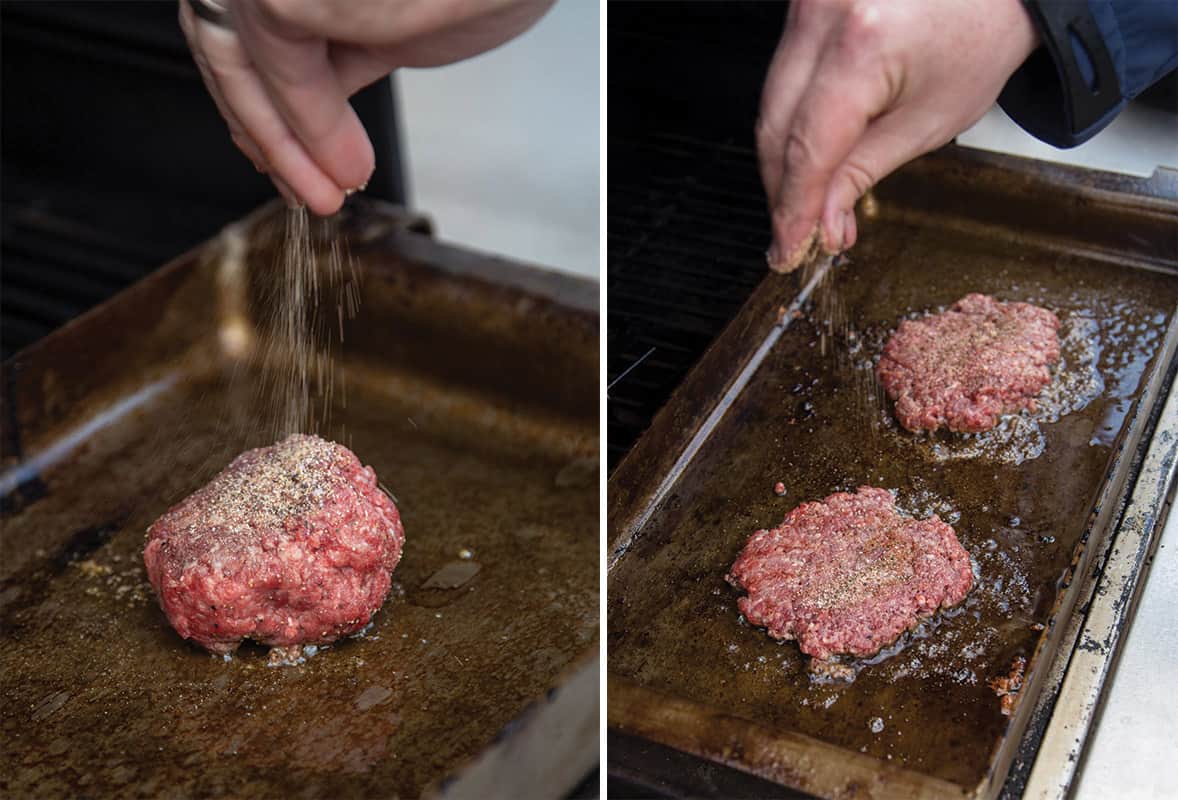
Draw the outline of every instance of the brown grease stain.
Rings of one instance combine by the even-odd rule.
[[[569,667],[595,657],[598,622],[598,499],[595,485],[556,486],[556,478],[569,462],[596,452],[597,411],[583,387],[597,385],[596,315],[538,296],[526,316],[513,308],[520,291],[490,282],[497,265],[426,264],[399,257],[386,239],[366,245],[356,261],[366,275],[364,306],[335,354],[350,378],[346,400],[338,390],[317,432],[351,446],[397,495],[408,539],[389,597],[366,635],[323,648],[299,667],[267,668],[264,649],[247,645],[227,662],[181,640],[160,612],[144,575],[141,556],[147,525],[245,449],[267,443],[283,375],[267,374],[264,359],[235,359],[217,349],[216,262],[189,256],[6,365],[25,448],[34,451],[161,373],[175,377],[159,393],[90,434],[82,447],[39,475],[47,487],[41,499],[5,512],[0,596],[0,787],[6,796],[99,796],[134,792],[147,796],[416,796],[480,752],[536,698],[543,698]],[[402,587],[419,585],[469,547],[483,567],[442,609],[414,605]],[[38,372],[44,362],[63,374],[76,417],[69,421],[40,411]],[[76,545],[75,531],[96,531],[79,551],[86,567],[54,560]],[[274,264],[274,242],[263,239],[246,264]],[[90,357],[87,344],[100,339],[123,358]],[[261,302],[266,277],[248,274],[255,284],[248,300]],[[566,379],[554,392],[539,394],[540,380]],[[281,324],[259,312],[250,324]],[[519,532],[531,528],[546,534],[521,540]],[[271,213],[268,225],[281,230],[282,219]]]

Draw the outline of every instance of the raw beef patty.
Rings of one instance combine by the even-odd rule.
[[[796,639],[802,651],[820,662],[841,654],[860,657],[873,655],[934,611],[960,603],[974,584],[970,560],[951,527],[935,516],[919,521],[899,514],[891,494],[885,489],[862,487],[855,494],[836,493],[819,502],[806,502],[788,513],[780,527],[757,531],[749,540],[726,577],[732,585],[747,592],[737,603],[749,623],[766,628],[770,636],[783,640]]]
[[[376,474],[348,449],[315,436],[294,435],[274,445],[244,452],[206,485],[161,516],[148,530],[144,559],[149,578],[168,620],[179,634],[216,653],[230,653],[246,638],[275,647],[328,643],[363,628],[381,606],[390,587],[390,575],[400,557],[404,536],[396,506],[377,486]]]
[[[1002,414],[1035,409],[1035,397],[1052,380],[1049,368],[1060,359],[1059,320],[1051,311],[1023,302],[1000,302],[989,296],[975,293],[964,297],[943,313],[902,322],[885,346],[877,371],[882,385],[894,401],[897,420],[909,431],[933,431],[943,426],[953,432],[980,432],[994,428]]]

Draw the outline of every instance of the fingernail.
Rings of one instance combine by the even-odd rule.
[[[853,211],[845,212],[846,218],[843,231],[842,249],[847,250],[854,244],[857,233],[857,222]]]
[[[770,268],[774,268],[780,261],[780,249],[775,240],[771,245],[766,254],[766,259]]]

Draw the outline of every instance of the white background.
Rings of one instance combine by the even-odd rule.
[[[427,70],[400,70],[397,74],[403,142],[409,167],[410,191],[412,206],[433,216],[439,238],[556,269],[597,277],[599,270],[599,6],[590,0],[562,0],[527,33],[495,50],[458,64]]]

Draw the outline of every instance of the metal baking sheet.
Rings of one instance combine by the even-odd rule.
[[[651,740],[820,796],[994,797],[1000,790],[1069,613],[1095,543],[1113,520],[1173,349],[1178,286],[1178,206],[1169,177],[1143,181],[950,149],[913,163],[882,184],[865,202],[859,242],[846,265],[831,267],[829,285],[810,276],[768,276],[660,414],[609,482],[609,722],[619,734]],[[960,612],[939,615],[879,660],[866,664],[851,684],[813,682],[795,643],[780,644],[741,621],[724,574],[753,530],[774,525],[796,504],[865,483],[893,489],[902,508],[922,516],[935,511],[953,524],[981,576]],[[888,334],[904,316],[938,309],[973,291],[1046,305],[1063,319],[1065,365],[1049,392],[1056,398],[1000,435],[915,437],[898,428],[872,388],[870,368]],[[1026,680],[1009,717],[989,682],[1008,673],[1017,658],[1027,659]],[[627,760],[627,771],[641,772],[641,756]],[[787,487],[783,498],[772,492],[777,480]]]
[[[334,349],[335,391],[315,411],[313,428],[352,447],[397,499],[408,536],[389,598],[366,634],[322,650],[298,667],[268,668],[263,648],[246,645],[229,661],[211,655],[175,635],[152,597],[140,557],[147,525],[246,448],[273,441],[273,419],[284,398],[271,301],[287,211],[272,205],[3,365],[3,569],[0,573],[0,795],[34,796],[486,796],[489,787],[558,797],[578,782],[597,760],[598,522],[597,285],[437,243],[420,220],[376,203],[352,202],[333,233],[349,244],[361,290],[359,313],[336,318],[342,280],[325,278],[306,302],[323,311]]]

